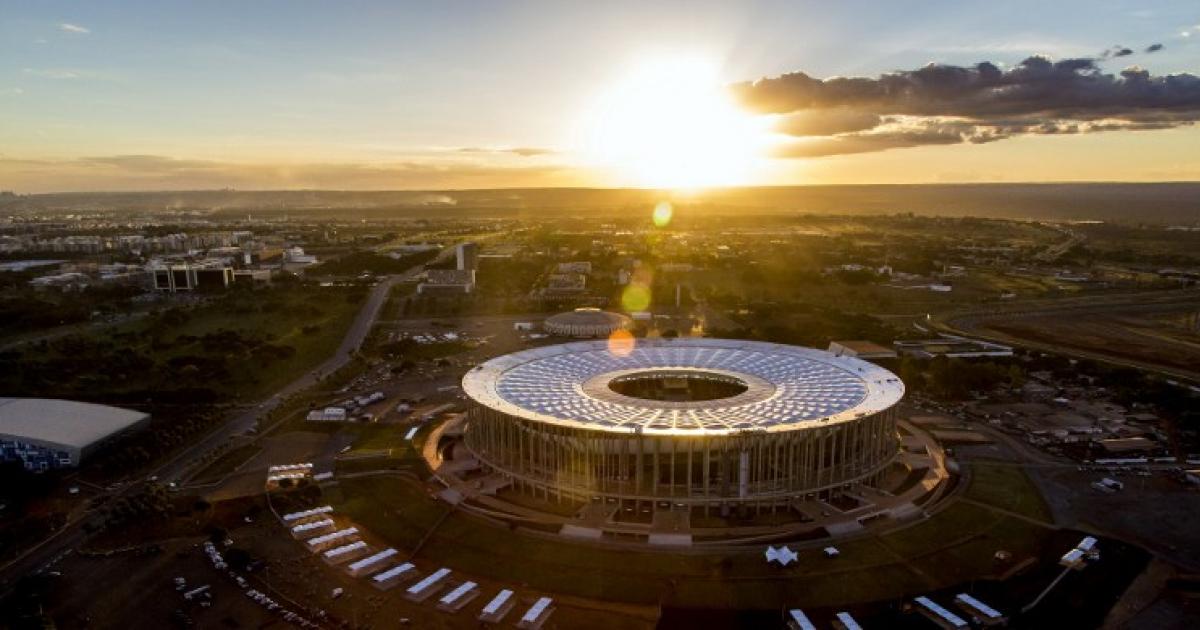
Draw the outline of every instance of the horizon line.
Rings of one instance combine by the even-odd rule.
[[[903,182],[812,184],[767,184],[716,186],[697,188],[673,188],[626,186],[527,186],[463,188],[404,188],[386,189],[364,188],[185,188],[101,190],[63,190],[36,192],[20,192],[16,190],[0,188],[0,193],[10,193],[19,197],[59,195],[83,195],[235,192],[240,193],[296,193],[309,192],[338,193],[457,193],[500,191],[631,191],[671,194],[701,194],[717,191],[810,188],[899,187],[988,186],[1125,185],[1175,185],[1200,184],[1200,179],[1168,180],[1051,180],[995,181]]]

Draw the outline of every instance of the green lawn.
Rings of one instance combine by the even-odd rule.
[[[265,296],[251,298],[261,302],[256,308],[245,304],[245,300],[231,299],[233,304],[218,303],[190,311],[188,320],[170,331],[163,339],[177,346],[171,354],[179,355],[195,351],[194,344],[179,343],[189,336],[198,337],[230,330],[246,336],[268,339],[272,345],[292,347],[296,352],[285,360],[235,365],[230,370],[237,376],[225,387],[239,397],[253,399],[279,389],[302,373],[329,358],[339,346],[361,305],[361,295],[339,288],[319,288],[305,287],[273,290]]]
[[[71,397],[117,403],[204,404],[259,400],[333,355],[367,294],[363,287],[321,287],[293,282],[254,290],[239,288],[211,296],[198,306],[168,300],[158,313],[112,328],[90,328],[78,334],[30,345],[0,358],[0,389],[11,395]]]
[[[248,443],[227,451],[194,476],[193,483],[205,483],[218,481],[263,450],[258,444]]]
[[[882,600],[990,574],[992,553],[1001,548],[1020,554],[1039,553],[1050,531],[972,504],[959,503],[916,525],[884,537],[866,537],[836,543],[843,554],[832,561],[815,550],[802,550],[799,562],[786,570],[764,564],[758,547],[735,553],[673,554],[609,549],[513,533],[460,513],[452,513],[426,543],[419,556],[464,572],[560,593],[607,600],[649,604],[665,601],[686,607],[771,608],[785,601],[811,602],[829,605]],[[337,509],[397,547],[412,549],[449,508],[396,478],[343,479]],[[961,565],[953,570],[946,568],[952,561]]]
[[[1019,467],[975,461],[970,464],[971,481],[966,493],[968,498],[1046,522],[1050,521],[1052,517],[1038,489],[1023,471]]]

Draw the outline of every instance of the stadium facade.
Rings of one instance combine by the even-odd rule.
[[[878,482],[898,453],[895,406],[905,393],[903,384],[892,372],[861,360],[807,348],[741,340],[684,338],[643,340],[629,346],[613,346],[605,339],[537,348],[495,358],[473,369],[463,379],[463,390],[476,403],[468,413],[464,442],[483,467],[508,478],[516,489],[542,499],[587,501],[599,499],[693,507],[782,506]]]

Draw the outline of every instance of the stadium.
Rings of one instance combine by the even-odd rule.
[[[543,325],[546,332],[557,336],[583,338],[606,338],[613,333],[619,330],[628,330],[632,325],[632,319],[622,314],[604,311],[596,308],[578,308],[573,311],[557,314],[546,319]]]
[[[628,345],[612,345],[606,339],[542,347],[497,357],[473,369],[463,379],[463,390],[474,402],[465,424],[465,445],[484,469],[507,478],[518,492],[549,501],[617,501],[627,505],[673,505],[679,508],[777,507],[832,495],[863,485],[875,485],[899,453],[894,405],[903,397],[904,385],[894,374],[874,364],[813,349],[751,341],[698,338],[639,340]]]

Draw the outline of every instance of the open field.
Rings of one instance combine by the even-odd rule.
[[[817,606],[845,605],[891,599],[994,574],[999,568],[992,557],[999,548],[1011,552],[1015,562],[1054,554],[1048,546],[1056,538],[1052,530],[973,503],[959,502],[918,524],[890,534],[868,536],[837,543],[843,555],[831,561],[813,549],[802,552],[799,563],[783,570],[763,564],[759,550],[671,554],[567,543],[551,537],[520,535],[454,511],[398,477],[374,477],[341,481],[337,507],[389,543],[411,549],[435,527],[419,554],[472,574],[516,581],[555,592],[596,599],[650,604],[661,601],[680,608],[765,609],[790,603]],[[1018,469],[985,472],[977,479],[981,487],[967,493],[978,501],[1000,500],[1003,508],[1018,508],[1043,515],[1036,501],[1036,491]]]
[[[1132,312],[1116,310],[1106,313],[1075,314],[1071,316],[1041,315],[983,322],[978,326],[981,332],[1044,344],[1050,344],[1076,351],[1163,367],[1181,373],[1192,373],[1195,378],[1200,378],[1196,368],[1200,363],[1200,331],[1183,326],[1184,319],[1195,312],[1200,306],[1180,304],[1162,312]]]
[[[261,338],[271,345],[295,349],[284,362],[265,361],[260,365],[249,364],[243,367],[230,366],[234,375],[225,387],[240,399],[253,399],[280,388],[301,373],[329,357],[341,342],[363,299],[365,292],[337,287],[320,288],[304,287],[272,292],[264,296],[252,295],[246,297],[241,306],[224,304],[202,307],[191,312],[184,322],[160,334],[161,341],[178,349],[179,354],[195,352],[189,341],[193,337],[203,340],[206,335],[222,335],[229,331],[251,338]]]
[[[983,336],[1003,342],[1065,352],[1083,357],[1110,361],[1131,366],[1154,369],[1180,377],[1200,380],[1200,331],[1197,327],[1197,315],[1200,311],[1200,294],[1193,290],[1072,299],[1055,305],[1042,301],[1023,307],[1014,306],[989,313],[980,311],[947,316],[945,320],[950,329]]]
[[[175,306],[156,314],[107,329],[99,328],[21,347],[3,356],[3,363],[21,366],[11,370],[0,364],[0,383],[9,395],[48,395],[117,402],[179,402],[198,403],[255,399],[276,390],[329,357],[337,348],[366,294],[362,289],[292,285],[252,291],[234,291],[195,306]]]
[[[972,479],[965,496],[970,499],[1023,515],[1033,519],[1049,523],[1052,519],[1051,512],[1041,497],[1038,489],[1024,472],[1015,466],[990,464],[985,461],[973,461],[970,466],[970,472]]]

